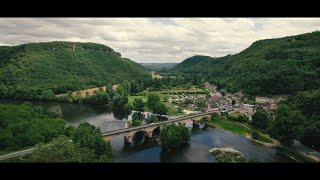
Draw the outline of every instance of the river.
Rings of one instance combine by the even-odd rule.
[[[207,128],[202,130],[198,129],[193,129],[191,132],[190,144],[176,150],[169,152],[162,151],[160,146],[155,141],[150,139],[146,139],[143,144],[132,147],[124,142],[124,139],[122,135],[115,136],[111,141],[114,157],[114,162],[216,162],[214,156],[207,151],[211,148],[230,147],[238,150],[242,152],[246,159],[256,162],[292,162],[292,160],[280,154],[274,149],[264,146],[244,137],[216,128]],[[35,105],[40,106],[45,110],[49,107],[55,105],[59,105],[62,109],[63,117],[67,123],[76,126],[83,122],[88,122],[96,126],[100,127],[101,131],[104,132],[123,128],[126,121],[131,120],[131,114],[121,111],[112,110],[110,107],[85,104],[76,104],[53,102],[31,102]],[[5,100],[1,100],[1,103],[7,103],[20,104],[24,101]]]

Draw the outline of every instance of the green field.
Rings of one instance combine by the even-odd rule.
[[[144,101],[142,102],[147,102],[147,99],[149,99],[145,96],[128,96],[128,102],[131,103],[135,100],[133,99],[139,98],[137,99],[141,99]]]
[[[217,120],[219,121],[215,121],[207,122],[210,124],[214,126],[217,126],[223,128],[225,130],[230,131],[236,134],[243,135],[248,134],[252,135],[250,134],[254,131],[246,127],[239,123],[227,120]],[[263,136],[261,132],[258,140],[262,142],[268,143],[272,143],[273,141],[267,137]]]
[[[178,107],[176,107],[172,104],[167,102],[164,104],[167,106],[168,110],[168,115],[173,116],[181,115],[184,113],[178,113]]]

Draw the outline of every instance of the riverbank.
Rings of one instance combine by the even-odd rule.
[[[256,130],[254,130],[250,129],[240,123],[227,120],[220,120],[216,121],[213,121],[207,122],[207,124],[212,126],[213,127],[218,127],[223,129],[239,135],[244,136],[253,140],[266,146],[273,146],[274,143],[276,143],[275,147],[277,145],[277,141],[272,139],[268,137],[265,136],[268,136],[264,134],[260,132],[259,131],[260,135],[258,140],[256,140],[252,139],[251,136],[252,132]]]
[[[243,136],[256,142],[264,146],[276,149],[278,152],[291,159],[297,162],[316,162],[320,161],[318,159],[314,157],[310,157],[306,154],[298,151],[296,150],[292,147],[285,147],[280,144],[277,140],[269,138],[272,142],[265,142],[259,138],[259,140],[253,139],[251,136],[251,132],[250,134],[247,132],[251,131],[255,131],[240,123],[226,120],[220,120],[221,122],[217,121],[213,122],[209,122],[206,124],[210,127],[218,128],[222,130],[227,132],[231,132],[235,134]],[[267,136],[267,135],[260,132],[260,137]],[[265,137],[262,139],[267,138],[269,137]]]

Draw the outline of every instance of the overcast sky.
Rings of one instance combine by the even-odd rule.
[[[101,43],[110,47],[116,51],[121,53],[123,57],[128,58],[137,62],[180,62],[191,56],[198,55],[205,55],[216,57],[237,53],[248,47],[255,41],[260,39],[275,38],[304,33],[320,30],[320,18],[0,18],[0,45],[17,45],[32,42],[57,41],[72,41]]]

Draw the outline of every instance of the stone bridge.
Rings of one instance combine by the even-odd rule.
[[[202,119],[200,118],[206,117],[211,118],[212,113],[217,112],[219,111],[211,111],[209,112],[199,113],[199,114],[183,117],[181,117],[164,121],[149,124],[136,127],[121,129],[102,133],[102,135],[105,141],[109,141],[113,138],[111,137],[121,134],[123,134],[126,142],[131,143],[134,136],[137,132],[143,132],[145,136],[150,138],[153,136],[154,132],[157,128],[159,129],[164,126],[167,125],[175,123],[186,125],[187,122],[194,121],[192,122],[197,123]]]

